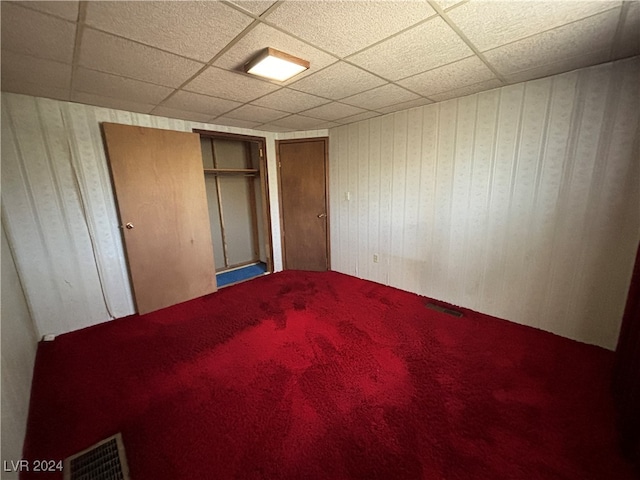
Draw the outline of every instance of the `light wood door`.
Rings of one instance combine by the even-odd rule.
[[[117,201],[132,284],[138,313],[145,313],[211,293],[216,291],[215,271],[202,164],[199,134],[116,124],[102,123]]]
[[[278,154],[280,177],[280,200],[281,210],[284,268],[317,271],[326,271],[329,267],[328,235],[327,174],[327,142],[325,138],[314,139],[278,141]]]

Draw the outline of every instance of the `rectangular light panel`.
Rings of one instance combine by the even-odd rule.
[[[283,81],[287,80],[309,68],[310,65],[308,61],[293,56],[271,48],[266,48],[252,60],[246,64],[244,68],[245,72],[251,74],[278,81]]]

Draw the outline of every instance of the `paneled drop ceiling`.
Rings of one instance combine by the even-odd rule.
[[[272,131],[283,131],[328,128],[404,109],[640,54],[640,1],[529,1],[525,0],[345,1],[239,1],[95,2],[2,1],[2,90],[189,120]],[[243,64],[264,47],[272,47],[311,61],[310,69],[285,83],[255,79],[241,72]]]

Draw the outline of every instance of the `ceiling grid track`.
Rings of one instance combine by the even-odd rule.
[[[179,91],[180,91],[187,85],[210,67],[214,65],[212,64],[223,55],[247,34],[259,24],[259,21],[255,20],[221,50],[199,70],[186,80],[156,106],[156,108],[162,106]]]
[[[81,1],[79,4],[78,14],[73,53],[72,68],[69,85],[69,98],[72,99],[74,90],[76,74],[78,67],[80,51],[86,16],[87,6],[87,1]]]
[[[448,25],[460,38],[474,53],[492,72],[505,86],[508,83],[502,74],[496,70],[494,66],[490,63],[482,53],[458,27],[447,14],[434,0],[429,0],[429,3],[432,7]]]

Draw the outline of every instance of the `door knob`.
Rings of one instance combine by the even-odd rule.
[[[327,214],[325,213],[320,213],[322,214],[318,214],[317,217],[318,218],[323,218],[327,217]]]
[[[134,226],[131,222],[127,222],[129,223],[125,223],[127,224],[125,225],[127,229],[133,229],[134,227]]]

